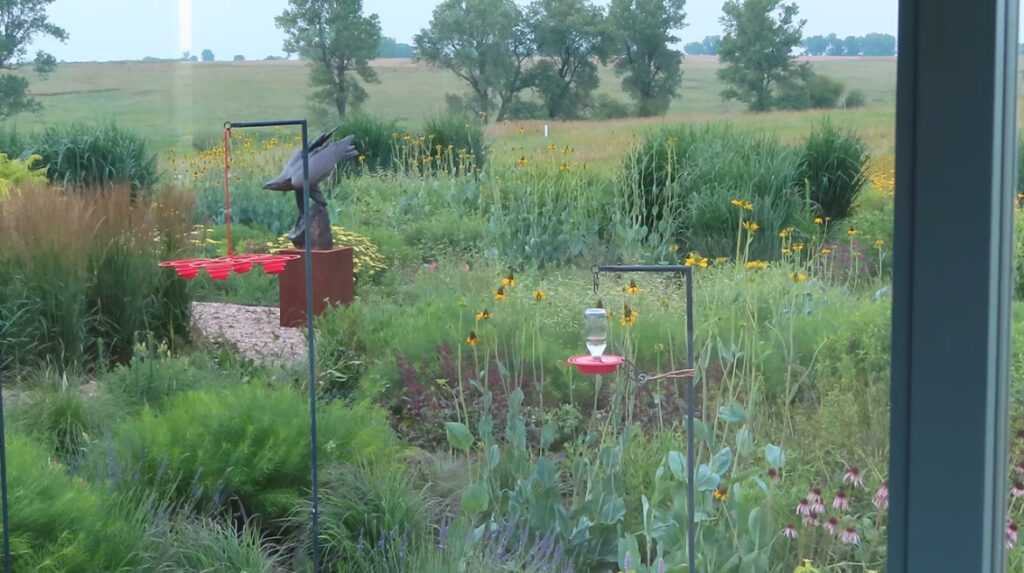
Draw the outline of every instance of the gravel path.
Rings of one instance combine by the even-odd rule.
[[[307,350],[305,333],[304,329],[281,327],[279,323],[279,309],[275,307],[249,306],[226,303],[192,302],[192,320],[201,337],[212,342],[224,341],[247,357],[259,362],[286,363],[305,360]]]

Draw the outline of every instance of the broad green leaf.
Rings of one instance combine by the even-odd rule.
[[[771,513],[769,509],[761,507],[756,507],[750,513],[748,519],[748,528],[751,538],[758,548],[765,547],[769,544],[772,538],[773,531]]]
[[[468,452],[474,441],[472,434],[466,425],[458,422],[445,422],[447,439],[451,446],[464,452]]]
[[[481,439],[485,444],[493,442],[493,434],[494,420],[489,414],[481,416],[478,426],[478,433]]]
[[[785,457],[784,453],[780,447],[771,444],[765,445],[765,457],[769,464],[773,467],[781,469],[785,463]]]
[[[626,511],[625,503],[623,499],[618,497],[614,497],[605,502],[601,508],[599,518],[599,522],[603,524],[612,525],[616,524],[624,518]]]
[[[720,482],[721,479],[719,475],[711,471],[710,467],[706,464],[701,464],[698,469],[695,481],[695,489],[698,491],[710,491],[716,488]]]
[[[546,449],[554,442],[556,435],[556,426],[553,422],[549,422],[542,427],[541,432],[541,448]]]
[[[484,484],[476,483],[471,485],[463,492],[461,500],[463,510],[470,515],[476,515],[487,510],[489,503],[489,498],[487,490]]]
[[[538,483],[544,486],[552,486],[556,484],[556,469],[553,463],[546,458],[539,458],[536,462],[536,466],[534,472]]]
[[[488,450],[488,465],[489,469],[493,470],[500,462],[501,455],[500,454],[500,450],[497,444],[493,444]]]
[[[668,459],[669,467],[673,475],[678,481],[686,481],[685,471],[686,465],[686,459],[681,452],[673,450],[668,453]]]
[[[739,423],[744,422],[746,417],[742,407],[737,401],[731,401],[729,404],[721,406],[719,409],[718,418],[728,423]]]
[[[721,475],[727,471],[730,466],[732,459],[732,450],[728,447],[726,447],[721,450],[712,458],[710,466],[712,472]]]
[[[741,456],[748,456],[753,450],[753,440],[752,435],[746,425],[738,430],[736,438],[737,453]]]

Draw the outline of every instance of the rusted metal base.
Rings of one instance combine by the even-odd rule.
[[[321,316],[330,306],[350,304],[354,295],[353,256],[351,247],[337,247],[327,250],[312,250],[312,277],[313,311],[314,316]],[[300,249],[280,250],[280,254],[294,254],[301,255],[299,259],[289,261],[279,276],[279,291],[280,325],[286,327],[298,327],[306,324],[305,273],[305,251]]]

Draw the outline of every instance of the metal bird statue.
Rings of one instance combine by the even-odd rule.
[[[358,156],[359,152],[351,143],[355,135],[349,135],[341,140],[330,142],[330,138],[339,127],[336,127],[319,135],[308,147],[308,173],[310,193],[310,232],[307,233],[304,223],[302,149],[297,150],[288,162],[278,177],[266,183],[262,188],[282,192],[293,191],[299,212],[298,218],[287,236],[297,248],[304,248],[306,237],[310,237],[310,250],[325,250],[334,247],[326,206],[326,200],[318,186],[335,168],[340,161]]]

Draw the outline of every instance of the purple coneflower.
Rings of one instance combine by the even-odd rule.
[[[1014,483],[1011,489],[1011,496],[1017,498],[1024,497],[1024,482],[1018,481]]]
[[[807,498],[802,498],[799,503],[796,509],[796,513],[799,515],[806,516],[811,513],[811,509],[810,504]]]
[[[840,540],[845,544],[851,544],[856,545],[860,543],[860,538],[853,526],[849,526],[840,535]]]
[[[774,467],[770,467],[767,472],[770,479],[770,480],[774,482],[778,480],[778,470]]]
[[[818,514],[812,511],[808,515],[804,516],[802,521],[804,526],[817,526],[821,524],[818,518]]]
[[[823,526],[831,535],[835,536],[838,529],[839,523],[837,518],[834,516],[828,519],[823,525]]]
[[[844,490],[839,490],[837,493],[835,498],[832,503],[833,508],[841,511],[845,511],[849,506],[849,500]]]
[[[863,485],[863,481],[857,466],[850,466],[849,470],[844,475],[843,479],[854,487],[859,487]]]
[[[1017,473],[1020,474],[1024,474],[1024,461],[1018,462],[1015,468]]]
[[[1017,540],[1017,525],[1011,521],[1007,521],[1006,530],[1006,549],[1008,550],[1012,549]]]
[[[888,508],[888,480],[884,480],[874,495],[873,502],[876,508],[884,510]]]
[[[798,533],[792,524],[787,524],[787,526],[781,531],[781,535],[787,538],[794,539],[798,537]]]

